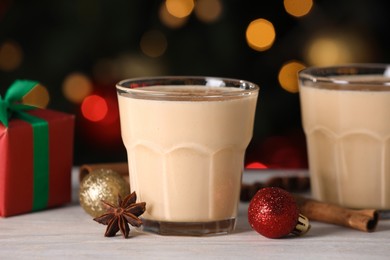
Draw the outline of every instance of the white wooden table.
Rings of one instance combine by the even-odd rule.
[[[148,259],[276,259],[390,259],[390,220],[383,220],[378,223],[377,231],[371,233],[367,233],[337,226],[316,222],[311,222],[311,230],[305,235],[301,237],[291,237],[280,239],[269,239],[259,235],[251,229],[247,221],[247,211],[248,203],[241,203],[236,231],[232,234],[226,235],[202,237],[187,237],[163,236],[140,232],[132,228],[130,239],[125,239],[118,233],[117,237],[108,238],[103,236],[106,226],[96,223],[78,204],[78,173],[76,168],[73,173],[74,192],[73,197],[74,202],[70,205],[54,209],[7,218],[0,218],[0,259]],[[246,173],[244,177],[244,183],[265,178],[269,172],[260,174]],[[285,174],[285,172],[274,172],[271,174]]]

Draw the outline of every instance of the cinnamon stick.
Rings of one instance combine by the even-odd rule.
[[[367,232],[373,232],[377,226],[379,215],[377,210],[372,209],[366,209],[358,210],[350,209],[336,205],[322,202],[296,195],[295,198],[301,213],[307,217],[310,220],[318,221],[326,223],[339,225]]]

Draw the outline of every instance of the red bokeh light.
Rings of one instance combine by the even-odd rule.
[[[111,85],[94,85],[94,92],[84,99],[78,111],[77,122],[77,137],[79,141],[79,146],[83,149],[79,149],[78,153],[85,153],[84,157],[90,157],[93,161],[95,157],[99,157],[105,154],[105,160],[112,161],[124,158],[125,151],[120,132],[119,111],[115,89],[113,84]]]
[[[90,95],[85,98],[82,103],[81,108],[82,115],[87,119],[91,121],[95,122],[103,120],[106,116],[108,112],[108,106],[106,100],[102,97],[98,95]]]
[[[246,165],[246,169],[264,169],[269,168],[266,165],[260,162],[254,162],[250,163]]]
[[[264,139],[251,143],[247,151],[245,164],[247,169],[262,169],[264,165],[267,169],[307,169],[308,165],[307,160],[307,153],[304,133],[299,129],[293,129],[283,135],[268,136]]]
[[[306,167],[305,163],[304,156],[301,146],[295,136],[271,136],[266,139],[263,143],[261,148],[263,161],[271,168],[289,168],[293,169]]]

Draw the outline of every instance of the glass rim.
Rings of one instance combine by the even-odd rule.
[[[260,88],[257,84],[246,80],[211,76],[158,76],[154,77],[145,77],[131,78],[122,80],[116,84],[117,93],[120,95],[130,95],[137,98],[152,99],[171,99],[173,100],[178,98],[181,100],[189,99],[193,100],[200,99],[216,99],[226,97],[231,97],[248,96],[258,92]],[[174,91],[174,86],[189,86],[212,87],[218,88],[219,87],[235,88],[235,91],[220,91],[216,92],[212,91],[208,92],[182,92]],[[157,90],[145,88],[150,86],[169,87],[171,89],[161,90]]]
[[[354,63],[350,64],[345,64],[330,66],[316,66],[308,67],[298,72],[299,81],[308,81],[314,83],[326,83],[342,85],[355,84],[369,85],[376,86],[385,86],[390,85],[390,64],[380,63]],[[365,77],[364,79],[357,77],[340,78],[340,76],[380,76],[378,77],[369,78]]]

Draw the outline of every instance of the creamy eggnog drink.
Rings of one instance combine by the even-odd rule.
[[[131,191],[136,191],[139,201],[146,201],[146,211],[143,215],[144,229],[161,234],[199,235],[217,233],[226,233],[233,230],[238,207],[245,150],[251,140],[258,89],[254,84],[247,82],[214,78],[179,78],[141,79],[122,81],[117,85],[122,137],[128,155]]]
[[[356,65],[350,66],[323,68],[310,68],[300,72],[300,93],[303,125],[307,139],[310,174],[313,194],[315,198],[353,208],[367,208],[390,209],[390,81],[387,66],[381,65]]]

